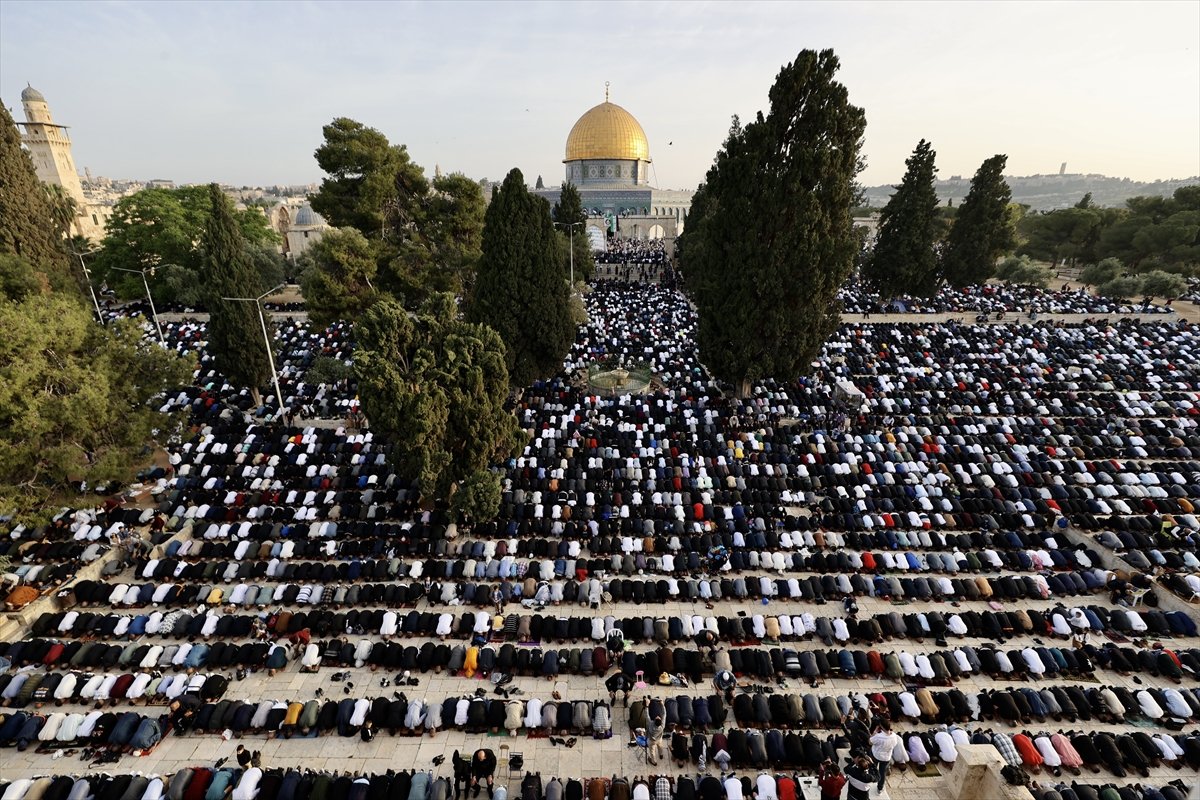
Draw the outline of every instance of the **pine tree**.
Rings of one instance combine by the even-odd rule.
[[[234,219],[232,204],[216,184],[211,184],[209,188],[212,212],[204,233],[205,268],[204,274],[208,283],[208,306],[211,315],[208,330],[208,350],[215,358],[218,369],[231,384],[248,388],[257,404],[261,402],[260,388],[270,380],[270,367],[262,331],[258,308],[254,302],[227,300],[222,298],[252,298],[259,294],[258,283],[248,256],[242,235]],[[268,320],[268,333],[272,329]]]
[[[19,132],[6,107],[0,101],[0,255],[14,256],[32,269],[36,280],[57,291],[67,291],[83,302],[81,278],[71,265],[62,237],[56,230],[55,215],[49,195],[38,179],[29,154],[22,148]],[[16,260],[5,260],[8,264],[17,265]]]
[[[542,176],[538,174],[537,180],[536,178],[535,188],[540,190],[545,188]]]
[[[855,192],[854,179],[863,166],[859,155],[866,123],[862,110],[850,104],[846,88],[834,79],[840,62],[831,50],[805,51],[782,69],[770,91],[770,109],[743,128],[737,118],[694,200],[682,244],[684,277],[699,311],[699,345],[704,362],[718,378],[736,385],[740,394],[748,393],[753,382],[768,377],[788,382],[808,371],[822,344],[841,321],[836,294],[851,270],[857,246],[850,213]]]
[[[997,258],[1013,250],[1015,239],[1009,207],[1011,191],[1003,176],[1007,155],[999,154],[985,160],[973,177],[968,194],[959,207],[942,256],[942,271],[944,279],[953,286],[960,287],[984,282],[995,273]]]
[[[937,170],[935,164],[936,153],[928,142],[922,139],[906,162],[907,169],[901,183],[881,212],[878,238],[873,253],[864,270],[864,277],[886,296],[905,294],[927,297],[937,291],[939,264],[934,246],[940,226],[938,200],[934,185]]]
[[[513,169],[495,193],[485,215],[481,260],[469,311],[470,319],[496,329],[505,345],[508,368],[513,387],[524,387],[534,379],[551,375],[558,371],[574,337],[569,305],[569,290],[561,268],[561,258],[547,202],[529,192],[519,169]]]
[[[499,478],[488,466],[511,455],[524,439],[515,416],[504,408],[509,386],[503,343],[492,328],[462,321],[452,294],[434,294],[413,314],[389,298],[379,301],[366,312],[356,327],[355,370],[364,407],[374,429],[389,435],[396,445],[390,454],[403,474],[418,480],[423,501],[448,503],[458,515],[476,520],[494,517],[500,506]]]

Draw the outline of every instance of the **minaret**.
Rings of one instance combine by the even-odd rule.
[[[74,198],[81,214],[86,203],[72,154],[71,145],[66,126],[55,124],[45,99],[39,91],[28,85],[21,95],[26,120],[20,123],[24,129],[22,140],[30,153],[39,179],[45,183],[61,186],[68,195]]]

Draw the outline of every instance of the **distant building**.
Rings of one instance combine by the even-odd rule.
[[[325,232],[331,227],[323,217],[312,209],[305,197],[287,199],[265,210],[271,226],[281,237],[281,249],[284,257],[293,262],[323,236]]]
[[[76,203],[77,213],[73,232],[97,242],[105,237],[105,228],[115,202],[111,192],[106,191],[102,198],[85,191],[76,168],[72,152],[72,145],[66,126],[54,122],[47,101],[41,92],[28,85],[21,95],[22,105],[26,119],[18,123],[22,128],[22,142],[32,159],[38,177],[43,183],[59,186]],[[89,175],[89,188],[92,183]]]
[[[596,234],[635,239],[661,238],[672,240],[683,230],[694,192],[658,189],[650,183],[651,154],[647,137],[638,120],[625,109],[609,101],[607,87],[605,101],[589,110],[578,119],[567,137],[564,160],[566,181],[573,183],[579,191],[588,220],[589,234],[595,238]],[[533,190],[553,205],[559,198],[561,186]]]

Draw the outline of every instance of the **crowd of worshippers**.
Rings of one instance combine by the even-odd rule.
[[[665,266],[668,262],[665,242],[662,238],[646,239],[627,239],[613,238],[608,240],[606,250],[593,253],[596,264],[625,264]]]
[[[1176,779],[1165,783],[1105,784],[1094,784],[1077,781],[1070,783],[1046,783],[1034,782],[1029,788],[1035,800],[1185,800],[1189,795],[1191,788],[1185,780]]]
[[[1094,551],[1069,544],[1064,525],[1113,534],[1098,544],[1138,550],[1162,587],[1179,570],[1194,573],[1198,523],[1188,498],[1200,494],[1194,400],[1200,369],[1183,355],[1200,346],[1194,326],[1123,322],[1063,326],[845,325],[830,339],[814,377],[787,385],[764,381],[745,401],[720,393],[699,364],[695,316],[679,294],[664,288],[605,284],[586,295],[591,321],[580,329],[562,375],[528,388],[516,410],[532,437],[524,452],[505,466],[501,513],[452,543],[445,513],[420,509],[415,486],[394,474],[387,443],[366,432],[271,426],[245,418],[253,402],[203,362],[198,385],[165,398],[164,409],[189,411],[195,429],[171,450],[171,470],[152,485],[161,526],[152,543],[183,533],[160,551],[135,555],[133,577],[77,584],[76,607],[41,615],[32,639],[3,645],[14,667],[0,693],[13,709],[0,725],[0,741],[26,744],[90,718],[24,709],[57,695],[75,670],[103,669],[61,699],[170,703],[164,730],[275,732],[294,713],[289,734],[433,731],[430,724],[513,731],[528,725],[592,734],[609,732],[618,693],[631,728],[662,744],[704,733],[705,753],[736,766],[796,765],[815,770],[853,737],[840,731],[822,740],[802,726],[834,727],[861,709],[869,721],[947,726],[903,734],[904,756],[943,760],[978,734],[1004,752],[992,733],[959,726],[995,720],[1026,727],[1052,720],[1195,719],[1198,699],[1191,689],[1090,685],[977,691],[919,689],[844,696],[783,691],[630,699],[638,677],[666,686],[726,672],[807,681],[858,674],[940,682],[971,673],[1009,678],[1142,671],[1179,682],[1200,668],[1194,648],[1095,646],[1085,634],[1195,636],[1194,620],[1186,613],[1066,602],[1067,597],[1109,593],[1118,604],[1135,578],[1102,569]],[[338,680],[340,697],[245,701],[226,698],[228,667],[281,669],[298,660],[302,669],[349,665],[419,673],[440,669],[487,674],[613,673],[610,702],[519,697],[497,682],[493,696],[409,698]],[[673,599],[841,602],[843,615],[777,614],[567,617],[554,605]],[[1137,735],[1065,732],[1082,763],[1141,772],[1155,758],[1187,763],[1200,755],[1194,733],[1143,742]],[[331,412],[352,401],[352,386],[310,386],[303,375],[317,353],[349,358],[348,330],[316,332],[294,323],[281,329],[288,349],[284,402],[318,399]],[[651,364],[665,389],[649,395],[597,399],[572,382],[570,374],[599,359]],[[858,617],[853,602],[861,597],[932,601],[1032,599],[1046,608],[933,608]],[[101,542],[122,512],[60,515],[53,537],[86,549]],[[119,747],[130,747],[143,722],[105,707],[95,719],[106,742],[120,722]],[[939,641],[936,653],[885,652],[846,645],[926,636]],[[1076,646],[975,647],[949,638],[1053,637]],[[171,329],[173,347],[195,349],[203,327],[187,322]],[[852,380],[863,395],[852,404],[834,392],[837,380]],[[757,647],[754,642],[807,639],[825,648]],[[1010,737],[1022,765],[1025,736],[1045,762],[1034,731]],[[573,639],[588,646],[529,648],[518,643]],[[870,760],[856,779],[885,772],[873,749]],[[532,602],[519,614],[504,609],[513,600]],[[772,727],[775,711],[798,729]],[[433,599],[428,608],[396,608]]]
[[[1070,289],[1065,285],[1058,289],[1013,285],[986,284],[955,288],[945,288],[929,299],[904,295],[885,298],[862,281],[852,278],[840,290],[838,296],[846,313],[866,314],[909,313],[950,313],[981,312],[991,314],[1125,314],[1170,313],[1170,305],[1156,305],[1148,298],[1138,302],[1123,301],[1092,294],[1084,288]]]
[[[741,775],[691,777],[657,774],[583,778],[550,776],[544,779],[539,772],[515,773],[511,794],[508,785],[494,782],[495,758],[484,754],[475,768],[473,758],[461,777],[437,776],[428,771],[334,772],[252,766],[185,767],[171,775],[90,773],[75,775],[64,774],[0,781],[3,800],[227,800],[302,800],[309,797],[330,800],[448,800],[459,797],[455,782],[471,797],[478,797],[476,787],[481,780],[487,783],[490,800],[673,800],[802,800],[805,796],[798,775],[765,771]],[[1118,785],[1073,781],[1069,783],[1038,783],[1030,787],[1035,800],[1185,800],[1190,788],[1184,780]],[[839,798],[847,785],[850,800],[866,797],[872,765],[866,760],[865,769],[855,761],[847,765],[845,774],[833,759],[820,772],[819,784],[823,798]],[[491,770],[482,780],[477,774]]]
[[[351,355],[351,326],[347,323],[336,323],[324,329],[315,328],[307,322],[288,317],[274,320],[276,347],[276,368],[285,405],[285,415],[294,419],[342,419],[350,414],[355,404],[355,385],[351,376],[332,384],[304,382],[305,374],[318,358],[332,359],[348,368]],[[199,360],[199,371],[194,385],[165,400],[163,410],[190,408],[195,419],[240,419],[242,411],[260,417],[267,415],[266,407],[255,407],[250,392],[229,386],[217,371],[212,356],[204,349],[206,323],[186,319],[179,322],[162,322],[162,329],[170,347],[178,352],[194,354]]]

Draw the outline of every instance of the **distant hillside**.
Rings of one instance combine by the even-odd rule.
[[[1142,182],[1093,174],[1006,176],[1015,202],[1028,205],[1035,210],[1048,210],[1073,206],[1088,192],[1092,193],[1094,203],[1099,206],[1119,206],[1132,196],[1170,196],[1178,187],[1200,183],[1200,177]],[[949,180],[938,180],[935,185],[939,198],[943,204],[950,198],[956,207],[966,195],[970,185],[970,176],[952,176]],[[874,207],[883,207],[895,189],[892,185],[866,187],[865,192],[870,205]]]

